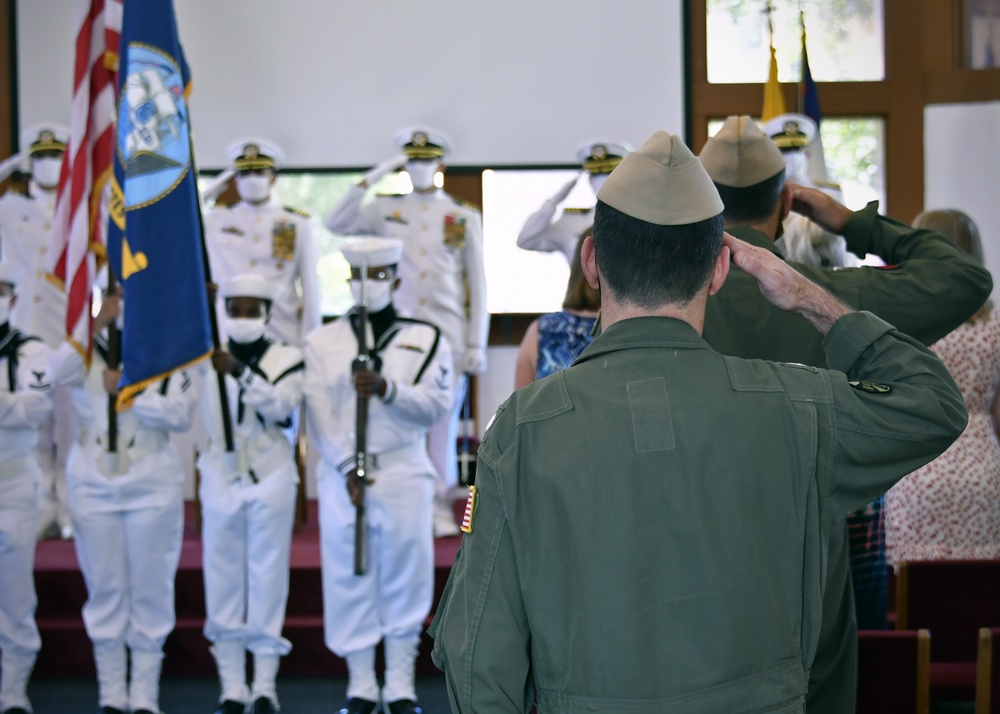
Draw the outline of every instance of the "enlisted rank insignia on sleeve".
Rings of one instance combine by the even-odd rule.
[[[893,389],[888,385],[865,381],[853,380],[849,380],[849,385],[854,388],[868,393],[877,394],[889,394]]]
[[[466,218],[450,214],[444,216],[444,243],[451,248],[462,250],[465,246],[466,240]]]
[[[272,232],[272,257],[278,260],[289,260],[294,260],[296,237],[296,227],[295,223],[286,221],[280,221],[275,223]]]
[[[463,533],[471,534],[473,529],[473,522],[474,516],[478,503],[478,493],[475,486],[469,486],[469,493],[463,518],[462,523],[460,528]]]

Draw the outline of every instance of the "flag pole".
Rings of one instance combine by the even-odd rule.
[[[198,205],[197,217],[198,221],[200,244],[206,280],[206,300],[208,304],[208,314],[211,332],[213,350],[219,350],[221,345],[217,314],[215,307],[215,289],[211,287],[213,283],[206,240],[202,210],[201,194],[197,190],[197,172],[193,141],[194,135],[191,129],[191,120],[189,112],[188,119],[188,125],[191,138],[191,164],[194,174]],[[220,406],[226,451],[231,453],[235,450],[233,433],[232,420],[229,407],[228,394],[224,373],[215,371],[219,390]]]
[[[108,325],[108,350],[107,367],[112,370],[116,370],[120,368],[121,357],[120,353],[121,333],[117,326],[116,321],[112,320]],[[107,447],[108,453],[115,454],[117,450],[118,426],[117,421],[117,396],[108,393],[108,443]],[[121,289],[110,261],[107,262],[108,279],[108,293],[114,293],[120,295]]]

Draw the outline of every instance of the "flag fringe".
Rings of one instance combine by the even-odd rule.
[[[116,410],[120,412],[127,411],[131,406],[134,399],[144,390],[148,387],[170,376],[175,373],[186,369],[210,357],[214,350],[211,350],[198,357],[184,364],[175,367],[163,373],[148,378],[136,383],[125,386],[119,392],[116,403]]]

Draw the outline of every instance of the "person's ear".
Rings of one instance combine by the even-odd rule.
[[[581,266],[588,284],[595,289],[600,289],[600,284],[596,259],[596,250],[593,241],[593,237],[589,235],[585,237],[581,247]]]
[[[729,247],[724,245],[720,250],[715,263],[709,283],[709,295],[714,295],[721,289],[728,275],[731,263],[731,253]]]

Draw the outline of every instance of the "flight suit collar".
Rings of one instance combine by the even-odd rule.
[[[690,324],[679,319],[670,317],[649,316],[626,319],[615,323],[599,334],[574,363],[578,364],[608,353],[635,348],[671,348],[712,350],[710,346],[701,337]]]
[[[726,229],[726,232],[739,239],[758,247],[765,248],[784,260],[784,257],[774,242],[763,233],[752,228],[746,227],[733,227]]]

